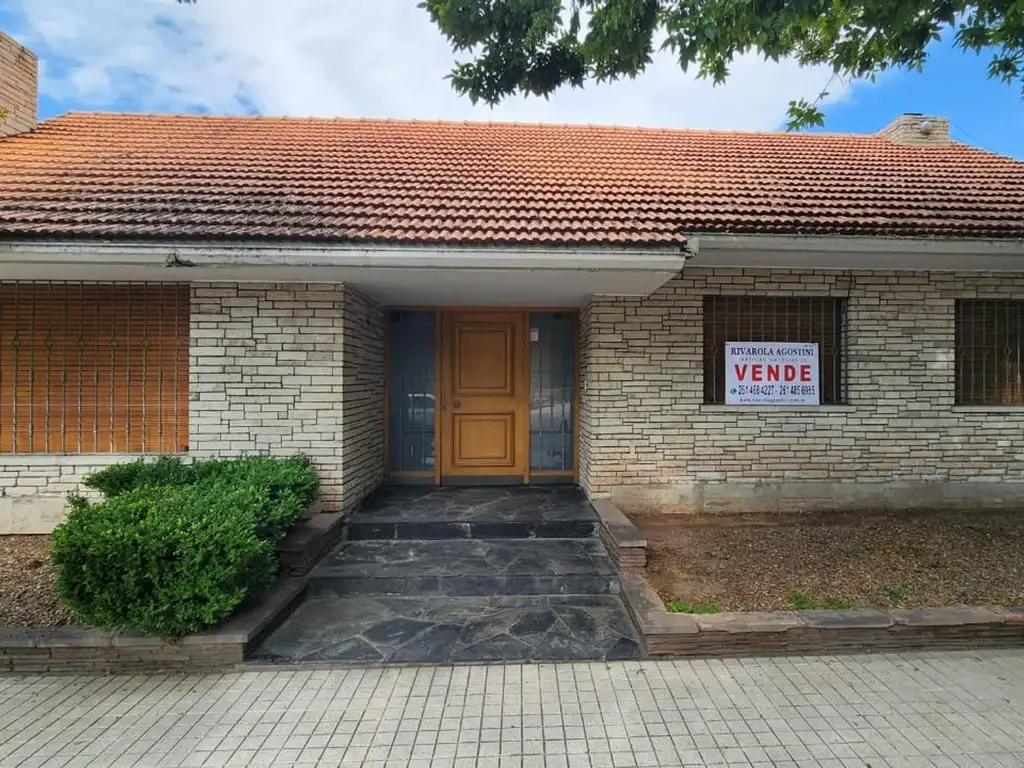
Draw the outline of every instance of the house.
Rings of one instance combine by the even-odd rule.
[[[610,497],[625,507],[679,511],[981,507],[1024,503],[1024,163],[951,141],[948,120],[908,113],[874,135],[752,133],[558,125],[73,113],[36,125],[36,60],[10,39],[0,40],[0,102],[11,104],[0,141],[0,531],[46,531],[60,518],[64,496],[91,470],[133,457],[168,453],[201,456],[308,453],[317,463],[329,508],[349,509],[380,483],[577,483],[592,497]]]

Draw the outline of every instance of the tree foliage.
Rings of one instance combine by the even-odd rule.
[[[658,46],[671,50],[683,71],[695,70],[700,77],[723,83],[736,56],[754,50],[773,62],[791,56],[804,65],[826,65],[841,80],[872,79],[890,67],[919,69],[926,63],[928,45],[952,29],[957,48],[990,54],[989,76],[1024,88],[1024,0],[986,0],[970,3],[960,0],[424,0],[420,4],[459,54],[468,54],[468,60],[456,64],[449,77],[459,94],[493,105],[516,93],[547,96],[561,87],[633,77],[645,70]],[[796,128],[825,121],[818,105],[826,93],[790,103],[790,128]]]

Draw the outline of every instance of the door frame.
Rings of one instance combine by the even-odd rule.
[[[395,311],[425,311],[434,313],[435,403],[442,402],[443,348],[443,314],[448,313],[498,313],[521,312],[526,315],[523,349],[527,400],[531,379],[531,362],[529,332],[529,312],[565,313],[573,317],[573,359],[574,375],[573,398],[573,470],[532,470],[530,466],[530,432],[528,418],[525,431],[527,459],[523,477],[524,485],[538,480],[552,482],[569,479],[573,484],[579,484],[580,456],[580,392],[581,382],[580,349],[581,333],[579,308],[562,306],[527,307],[390,305],[381,308],[385,315],[384,362],[384,472],[386,480],[392,481],[430,484],[434,486],[442,486],[441,456],[444,449],[443,419],[435,412],[434,449],[435,460],[433,471],[391,471],[389,464],[390,418],[390,323],[386,321],[388,313]]]

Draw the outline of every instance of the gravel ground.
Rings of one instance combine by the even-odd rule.
[[[953,605],[1024,605],[1024,510],[991,513],[932,513],[867,515],[808,514],[803,515],[692,517],[645,514],[630,516],[649,541],[648,578],[664,600],[677,600],[687,603],[711,602],[726,611],[761,610],[790,610],[796,607],[873,607],[935,607]],[[794,591],[807,596],[811,604],[794,605]]]
[[[58,602],[55,593],[56,571],[48,562],[50,540],[48,536],[0,536],[0,627],[54,627],[73,623],[72,618]]]

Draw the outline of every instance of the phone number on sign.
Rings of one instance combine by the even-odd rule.
[[[799,395],[803,396],[816,394],[814,385],[795,385],[739,385],[737,388],[737,394],[741,396],[745,395],[766,396]]]

